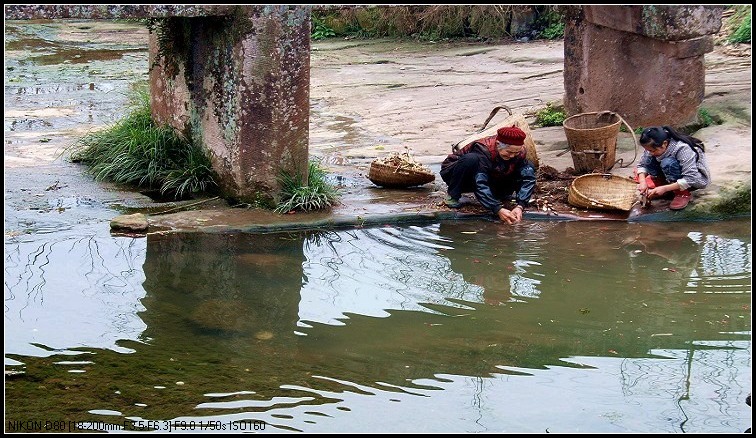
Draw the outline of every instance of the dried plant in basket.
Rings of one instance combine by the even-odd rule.
[[[376,185],[387,188],[404,188],[426,184],[435,180],[435,176],[428,167],[414,160],[408,151],[402,153],[392,152],[388,156],[375,159],[371,164],[368,179]]]

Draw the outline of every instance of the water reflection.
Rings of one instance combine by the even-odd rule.
[[[108,235],[77,236],[61,228],[56,228],[56,236],[47,239],[26,235],[6,237],[4,259],[5,313],[5,353],[39,356],[58,354],[74,347],[110,348],[119,351],[127,351],[117,345],[117,340],[136,339],[146,326],[136,313],[143,308],[139,300],[145,295],[142,285],[144,277],[141,267],[145,253],[145,240],[114,238]]]
[[[6,245],[6,327],[21,334],[26,320],[53,317],[46,304],[62,280],[88,294],[66,289],[67,307],[57,301],[55,318],[69,320],[71,327],[46,321],[48,330],[36,337],[21,336],[6,344],[6,363],[25,363],[27,374],[13,377],[6,385],[7,400],[13,400],[10,417],[45,412],[59,396],[73,401],[67,415],[94,421],[98,412],[116,412],[125,419],[199,419],[232,422],[257,420],[282,430],[367,432],[378,429],[392,431],[487,431],[566,432],[743,431],[751,416],[743,401],[750,387],[750,302],[751,256],[750,223],[702,224],[660,224],[531,222],[512,227],[473,221],[312,233],[256,235],[150,234],[141,251],[84,250],[83,242]],[[123,315],[137,315],[142,324],[137,332],[121,329],[117,347],[89,336],[104,328],[75,313],[91,297],[112,305],[112,291],[127,292],[120,306],[131,303],[130,312],[101,309],[102,325],[117,325]],[[143,255],[143,292],[133,296],[130,270],[115,266]],[[62,358],[55,352],[29,348],[31,344],[63,348],[76,357]],[[68,388],[48,391],[54,380]],[[25,307],[24,296],[36,305]],[[49,389],[40,394],[39,381]]]
[[[103,50],[78,48],[70,49],[59,49],[54,53],[34,56],[27,58],[30,62],[41,65],[53,65],[66,64],[70,63],[75,64],[88,63],[94,61],[108,61],[119,60],[125,56],[128,52],[136,52],[140,53],[145,50],[141,47],[137,48],[121,50],[101,49]]]
[[[389,310],[427,310],[427,304],[453,304],[447,298],[457,298],[475,301],[480,293],[479,288],[472,287],[464,282],[459,274],[452,272],[447,259],[438,256],[440,250],[452,249],[446,239],[437,234],[438,224],[427,227],[409,227],[405,229],[389,227],[320,234],[308,236],[305,242],[306,262],[303,267],[305,276],[301,291],[301,301],[299,310],[300,326],[306,326],[313,322],[334,325],[343,325],[349,313],[366,316],[389,317]]]

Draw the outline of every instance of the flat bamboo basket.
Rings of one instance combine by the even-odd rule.
[[[435,174],[415,169],[403,168],[402,166],[390,165],[373,161],[369,169],[368,179],[376,185],[388,188],[404,188],[422,185],[429,183],[435,180]]]
[[[629,211],[638,200],[637,183],[630,179],[612,174],[593,173],[580,176],[574,179],[570,186],[568,194],[568,201],[571,205],[589,209]]]

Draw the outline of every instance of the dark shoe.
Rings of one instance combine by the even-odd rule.
[[[458,199],[454,199],[450,197],[447,197],[444,201],[444,203],[447,207],[452,208],[461,208],[462,204]]]
[[[669,207],[673,210],[681,210],[685,208],[688,204],[690,200],[691,196],[690,192],[687,190],[677,190],[673,192],[675,194],[674,198],[671,202]]]

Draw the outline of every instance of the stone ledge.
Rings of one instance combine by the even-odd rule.
[[[615,5],[603,6],[583,6],[584,17],[587,22],[613,29],[637,34],[665,41],[678,41],[716,34],[721,27],[721,15],[726,6],[712,5],[707,6],[699,5],[670,6],[662,5]]]
[[[651,43],[651,48],[670,57],[680,59],[689,58],[703,55],[714,50],[714,41],[712,36],[704,36],[697,38],[681,41],[664,41],[653,39]]]
[[[232,15],[239,9],[251,13],[262,10],[264,6],[230,5],[6,5],[4,9],[6,20],[60,19],[112,19],[145,18],[186,17],[202,17]]]

